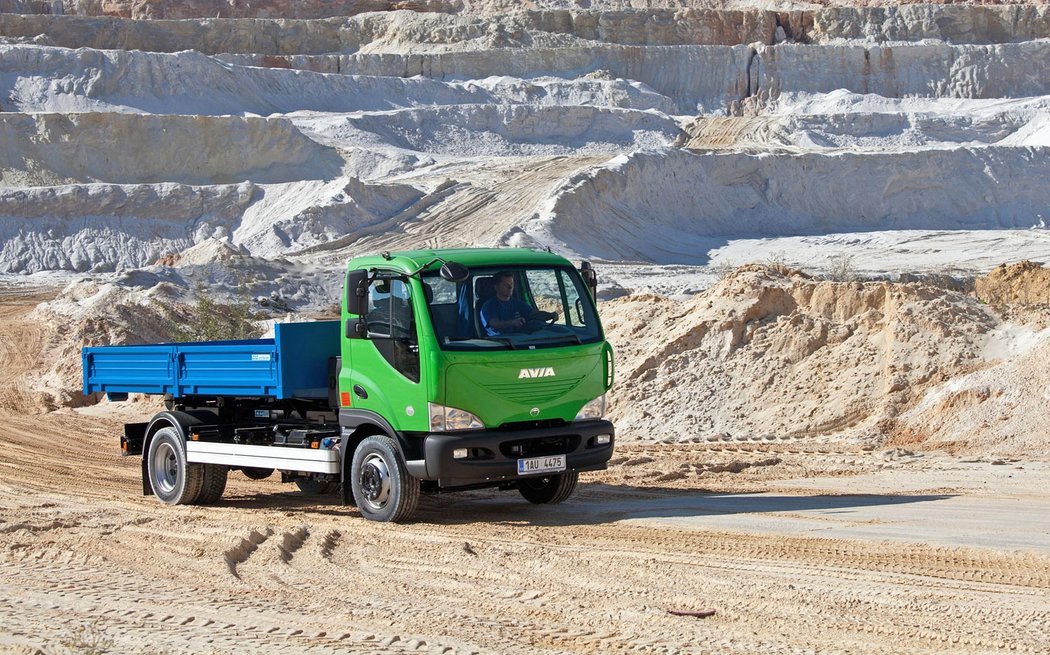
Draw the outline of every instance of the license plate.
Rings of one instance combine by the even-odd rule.
[[[518,466],[518,475],[524,475],[537,474],[564,471],[566,468],[565,455],[557,455],[553,456],[517,459]]]

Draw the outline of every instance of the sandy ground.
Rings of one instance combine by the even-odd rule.
[[[140,494],[138,460],[118,457],[120,423],[149,408],[132,403],[26,416],[0,409],[0,651],[89,652],[92,641],[106,652],[200,652],[665,653],[1047,653],[1050,639],[1050,464],[1036,461],[968,461],[803,438],[661,445],[623,444],[608,472],[589,474],[571,501],[556,507],[532,507],[512,493],[481,492],[424,498],[416,521],[407,525],[374,524],[330,497],[310,498],[274,481],[252,482],[235,473],[221,503],[210,508],[168,507]],[[37,365],[40,334],[24,317],[45,295],[20,292],[0,297],[0,384],[8,388]],[[672,615],[670,611],[715,610],[710,618]]]
[[[1046,261],[1050,102],[1047,7],[891,6],[901,3],[820,1],[828,10],[705,12],[705,7],[752,7],[754,0],[536,0],[526,13],[507,0],[352,4],[358,8],[459,8],[458,15],[400,12],[331,21],[214,21],[231,2],[0,2],[0,11],[78,10],[141,17],[208,16],[199,22],[0,16],[0,599],[0,653],[432,652],[437,653],[1050,653],[1050,435],[1047,431],[1050,272],[1027,262],[966,284],[1002,262]],[[481,492],[425,498],[415,523],[399,526],[370,524],[331,497],[307,497],[272,480],[252,482],[235,473],[219,506],[170,508],[140,494],[138,461],[117,456],[121,423],[149,415],[149,402],[83,407],[75,383],[82,343],[156,341],[164,326],[154,303],[186,302],[198,285],[219,294],[243,287],[270,316],[331,310],[347,257],[372,251],[467,245],[539,246],[600,263],[604,323],[617,350],[619,381],[609,407],[623,440],[608,471],[590,475],[568,504],[539,509],[510,493]],[[260,0],[234,8],[244,16],[315,16],[346,4]],[[870,12],[834,9],[842,5],[891,5]],[[788,265],[836,282],[782,273]],[[670,613],[714,610],[707,619]]]

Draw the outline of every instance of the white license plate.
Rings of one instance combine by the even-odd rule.
[[[536,474],[565,471],[566,467],[565,455],[557,455],[552,456],[518,459],[518,475],[524,475]]]

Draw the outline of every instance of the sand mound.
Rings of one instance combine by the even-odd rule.
[[[1013,264],[1004,264],[994,269],[986,275],[977,278],[975,285],[976,295],[984,302],[994,305],[1050,305],[1050,269],[1027,260]]]
[[[915,99],[888,99],[881,96],[861,95],[841,91],[819,96],[828,101],[824,110],[813,111],[809,101],[798,103],[787,101],[775,104],[773,113],[741,117],[701,116],[684,126],[689,138],[681,145],[693,149],[731,149],[761,152],[780,150],[794,152],[827,149],[848,149],[854,152],[903,150],[921,148],[948,148],[961,145],[995,144],[1005,146],[1050,146],[1050,102],[1046,97],[1032,99],[963,101],[927,98],[920,102]]]
[[[428,194],[415,186],[404,184],[367,184],[352,178],[345,178],[328,183],[303,182],[267,188],[255,204],[246,210],[232,236],[234,241],[259,256],[278,256],[314,248],[332,249],[340,247],[344,242],[384,228],[392,220],[409,220],[429,204]]]
[[[182,252],[157,258],[156,264],[160,266],[177,266],[208,265],[218,262],[229,262],[234,259],[242,257],[249,254],[245,248],[232,244],[229,240],[209,238],[188,248]]]
[[[0,190],[0,216],[19,220],[0,220],[0,272],[19,273],[58,270],[101,272],[127,269],[158,263],[175,263],[173,257],[199,243],[215,240],[228,242],[240,252],[258,256],[279,256],[315,247],[338,248],[343,240],[381,229],[390,219],[408,220],[428,206],[428,194],[414,186],[401,184],[368,184],[352,178],[341,178],[330,182],[307,180],[288,184],[191,186],[170,184],[138,185],[80,185]]]
[[[197,187],[172,184],[120,186],[98,184],[0,190],[0,243],[0,273],[31,273],[44,270],[101,271],[146,265],[163,256],[177,253],[204,239],[230,237],[231,230],[248,206],[259,197],[260,189],[252,184]]]
[[[1050,42],[1041,40],[994,45],[905,44],[875,45],[853,43],[836,45],[634,46],[599,44],[565,47],[497,48],[491,50],[413,54],[371,53],[287,56],[283,64],[294,68],[344,74],[388,76],[421,76],[437,79],[464,79],[504,75],[525,78],[538,75],[577,77],[602,71],[614,77],[639,81],[677,103],[679,114],[739,112],[746,106],[761,106],[785,95],[827,93],[841,89],[860,94],[874,93],[890,97],[914,96],[982,99],[1050,94],[1050,82],[1040,73],[1050,65]],[[266,55],[226,55],[221,59],[244,65],[265,65]]]
[[[241,58],[248,66],[240,66],[194,52],[167,54],[136,51],[98,50],[0,45],[0,93],[5,109],[27,112],[84,112],[101,111],[207,115],[250,113],[264,115],[302,111],[380,111],[408,107],[460,104],[594,105],[644,110],[655,109],[670,114],[675,105],[641,83],[620,79],[569,80],[554,78],[521,79],[506,77],[489,77],[463,82],[394,77],[365,77],[274,68],[272,61]]]
[[[303,136],[290,121],[279,119],[189,116],[158,116],[108,113],[48,114],[0,113],[0,180],[6,186],[34,186],[92,182],[127,184],[170,182],[189,184],[225,184],[248,180],[261,183],[308,179],[331,179],[341,172],[342,160],[337,153]]]
[[[478,156],[519,156],[586,155],[670,145],[679,137],[680,130],[670,118],[649,112],[584,106],[562,107],[541,107],[518,105],[463,105],[459,106],[401,110],[320,119],[308,133],[322,142],[338,142],[363,147],[394,147],[431,154],[471,157]]]
[[[905,414],[891,432],[890,444],[904,446],[919,445],[926,448],[942,448],[954,453],[990,457],[1046,457],[1050,452],[1050,428],[1045,409],[1050,403],[1050,369],[1045,365],[1050,359],[1050,329],[1039,331],[1016,327],[999,331],[992,355],[1003,358],[1001,362],[987,369],[952,379],[932,389],[915,409]]]
[[[564,79],[595,78],[633,80],[670,99],[675,106],[674,113],[722,112],[733,102],[742,100],[748,93],[747,69],[754,52],[749,46],[628,46],[603,44],[568,48],[500,48],[484,51],[452,52],[407,55],[402,54],[302,55],[284,57],[287,65],[296,69],[365,76],[423,77],[438,80],[463,80],[505,76],[525,79],[556,76]],[[266,58],[260,55],[224,55],[215,58],[246,66],[263,66]]]
[[[248,112],[266,114],[298,110],[333,111],[377,110],[433,104],[473,103],[498,101],[482,87],[444,82],[505,76],[527,79],[554,76],[570,80],[596,74],[612,79],[631,80],[669,98],[676,114],[721,113],[746,101],[760,104],[779,98],[846,90],[860,94],[965,98],[1036,96],[1050,93],[1050,83],[1040,74],[1050,63],[1050,42],[1032,41],[988,46],[932,44],[802,46],[789,44],[773,46],[631,46],[603,44],[569,47],[497,48],[493,50],[420,54],[369,53],[312,55],[288,54],[276,63],[270,55],[232,54],[210,57],[197,53],[163,54],[96,50],[70,50],[27,45],[0,45],[0,90],[7,90],[10,104],[22,111],[95,111],[110,107],[158,113],[217,114]],[[430,79],[398,79],[417,76]]]
[[[329,75],[278,68],[254,68],[232,65],[196,52],[164,54],[135,51],[50,48],[20,45],[0,46],[0,93],[7,111],[39,112],[108,111],[166,114],[215,115],[249,113],[264,115],[302,110],[333,111],[387,110],[395,107],[493,101],[492,96],[483,87],[458,85],[429,80],[359,78],[346,75]]]
[[[961,98],[992,98],[1045,95],[1050,93],[1050,80],[1038,74],[1050,64],[1050,41],[1039,40],[1013,44],[979,45],[951,45],[944,43],[914,43],[887,45],[854,44],[815,46],[788,44],[773,46],[759,46],[756,50],[757,59],[750,68],[752,93],[774,98],[785,93],[826,93],[842,88],[855,93],[899,97],[907,95]]]
[[[16,395],[0,392],[0,406],[29,414],[62,406],[76,407],[94,403],[97,398],[82,396],[82,361],[80,350],[83,346],[108,344],[162,342],[170,340],[170,328],[159,309],[159,302],[169,302],[178,295],[178,286],[155,276],[155,286],[147,290],[135,289],[112,283],[101,284],[88,280],[71,283],[55,300],[41,305],[27,315],[27,319],[42,326],[36,346],[41,355],[36,367],[24,376],[21,386],[23,393]]]
[[[850,153],[752,156],[744,154],[700,154],[668,149],[622,155],[569,179],[555,195],[545,212],[521,227],[534,241],[579,254],[607,259],[705,265],[708,252],[731,239],[896,229],[996,229],[1033,227],[1050,214],[1050,202],[1042,181],[1050,176],[1050,161],[1043,148],[984,148],[861,154]]]
[[[617,351],[618,382],[612,393],[612,419],[626,438],[652,438],[655,434],[680,439],[735,437],[847,434],[875,443],[887,421],[922,398],[924,389],[955,376],[986,366],[983,354],[990,333],[999,323],[994,314],[971,297],[924,285],[881,282],[836,283],[815,280],[790,269],[751,265],[739,269],[706,292],[683,304],[649,296],[629,297],[604,303],[607,331]]]

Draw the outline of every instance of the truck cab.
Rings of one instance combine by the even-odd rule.
[[[585,261],[578,269],[561,256],[539,250],[498,248],[390,252],[352,259],[347,265],[339,321],[276,324],[274,338],[226,342],[91,347],[83,349],[84,393],[101,392],[118,401],[131,392],[163,394],[168,408],[147,422],[126,424],[120,444],[124,456],[142,455],[143,492],[170,504],[209,504],[221,498],[229,471],[238,470],[257,480],[279,471],[283,481],[296,483],[306,494],[341,490],[342,500],[373,521],[405,521],[414,514],[420,495],[489,487],[518,491],[528,502],[555,504],[572,495],[580,472],[604,469],[614,452],[614,426],[604,418],[605,395],[614,382],[613,354],[601,327],[595,301],[596,275]]]
[[[604,419],[605,395],[613,381],[612,349],[605,339],[594,302],[593,285],[564,258],[550,253],[525,249],[466,249],[462,250],[397,252],[352,260],[348,265],[342,315],[344,328],[339,372],[339,423],[350,431],[379,429],[396,439],[409,476],[421,483],[424,493],[493,486],[518,489],[526,499],[541,503],[559,502],[573,492],[579,472],[605,468],[613,450],[614,426]],[[377,497],[396,504],[388,463],[360,473],[372,485],[352,492],[363,512],[381,509]],[[501,307],[514,315],[503,321],[494,318]]]

